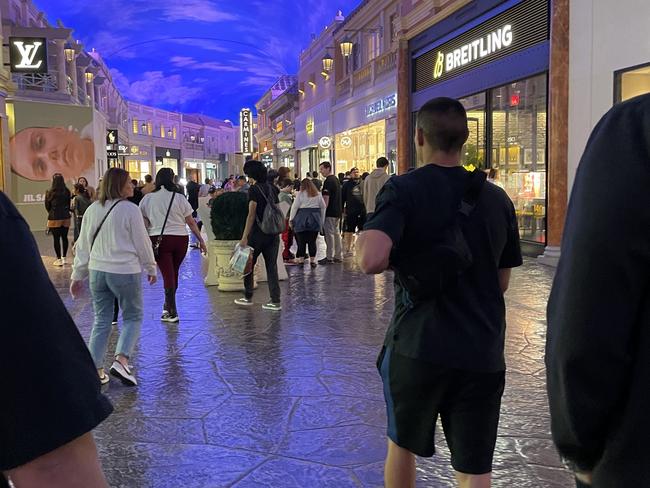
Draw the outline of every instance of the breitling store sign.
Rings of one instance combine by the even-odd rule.
[[[451,40],[447,41],[415,58],[415,91],[421,90],[482,65],[496,60],[548,40],[549,35],[548,0],[526,0]]]

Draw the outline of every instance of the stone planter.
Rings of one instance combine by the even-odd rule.
[[[244,291],[243,279],[242,275],[233,271],[230,267],[230,260],[234,249],[238,241],[221,241],[211,240],[208,244],[208,272],[204,282],[208,286],[213,286],[217,285],[220,291]]]

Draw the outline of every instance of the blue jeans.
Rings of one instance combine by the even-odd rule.
[[[115,300],[116,298],[122,311],[123,325],[117,345],[115,353],[129,358],[139,338],[143,316],[143,302],[142,295],[141,274],[117,274],[90,270],[90,288],[94,311],[94,322],[89,343],[89,349],[94,362],[98,369],[103,368],[104,360],[112,327]]]

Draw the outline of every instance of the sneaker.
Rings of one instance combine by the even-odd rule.
[[[262,308],[265,310],[277,311],[281,311],[282,308],[280,303],[273,303],[272,302],[262,305]]]
[[[137,381],[130,368],[127,366],[122,365],[119,361],[114,361],[110,369],[110,373],[114,376],[120,379],[123,384],[127,386],[137,386]]]
[[[335,263],[342,263],[343,261],[343,260],[339,258],[336,258],[332,261]]]
[[[161,317],[162,322],[173,323],[178,323],[180,319],[179,318],[177,314],[174,314],[167,312]]]
[[[113,321],[112,324],[112,326],[118,325],[118,321]]]
[[[234,300],[234,303],[241,306],[251,306],[254,304],[253,303],[252,299],[243,298],[239,298]]]
[[[67,265],[71,264],[68,258],[66,257],[65,257],[61,258],[61,260],[63,265]]]
[[[58,259],[53,262],[53,266],[62,267],[64,264],[62,259]]]
[[[320,260],[319,259],[318,264],[324,265],[329,264],[330,264],[336,261],[326,258],[324,258]]]
[[[101,385],[107,385],[110,380],[110,376],[103,372],[102,375],[99,376],[99,378]]]

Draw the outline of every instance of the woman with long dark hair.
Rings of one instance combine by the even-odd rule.
[[[317,242],[318,235],[324,223],[326,208],[327,207],[323,198],[311,179],[306,177],[301,183],[301,188],[292,206],[289,221],[296,234],[298,244],[298,248],[296,256],[296,264],[302,265],[305,261],[307,248],[309,248],[309,254],[310,264],[312,268],[316,267]]]
[[[243,248],[249,245],[253,248],[253,269],[260,254],[264,257],[271,301],[262,306],[263,309],[277,311],[281,310],[280,296],[281,292],[279,284],[277,261],[279,246],[279,235],[264,234],[259,225],[263,219],[266,206],[271,202],[278,204],[278,190],[273,184],[269,183],[267,168],[260,161],[250,160],[244,164],[244,172],[249,178],[251,185],[249,192],[249,210],[243,235],[240,244]],[[244,277],[245,297],[234,300],[236,304],[242,306],[252,306],[254,283],[253,273],[249,273]]]
[[[54,247],[57,258],[53,264],[56,266],[62,266],[68,264],[67,257],[67,253],[69,245],[68,234],[71,221],[71,194],[65,183],[63,176],[57,173],[53,176],[51,188],[46,192],[45,203],[45,207],[48,213],[47,227],[53,238]]]
[[[127,385],[134,386],[138,384],[128,363],[139,338],[143,315],[143,305],[141,276],[144,269],[148,277],[149,283],[153,285],[157,281],[155,260],[141,214],[127,199],[133,195],[133,187],[127,172],[119,168],[111,168],[106,173],[102,181],[98,200],[86,210],[80,236],[77,244],[71,288],[72,295],[77,296],[81,290],[83,281],[88,275],[95,318],[88,347],[95,363],[102,384],[108,383],[108,377],[104,372],[104,361],[112,328],[113,309],[116,298],[122,311],[123,323],[110,373]]]
[[[77,184],[82,184],[86,191],[87,191],[91,201],[95,201],[97,199],[97,195],[95,189],[91,186],[89,185],[88,181],[85,177],[81,177],[79,178],[78,179]]]
[[[157,173],[155,183],[157,188],[152,192],[144,196],[140,204],[140,208],[145,220],[152,244],[157,250],[156,262],[163,276],[165,299],[161,320],[165,322],[175,323],[179,321],[176,303],[176,294],[178,287],[179,270],[187,252],[189,240],[186,224],[198,240],[201,251],[207,254],[207,249],[198,227],[192,215],[194,211],[186,198],[179,191],[174,181],[174,172],[169,168],[162,168]]]

